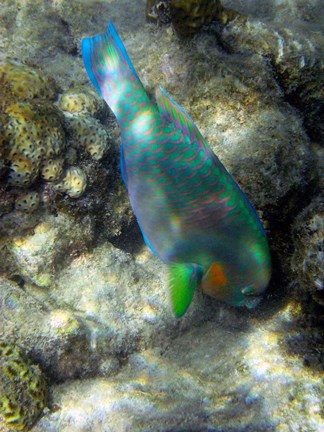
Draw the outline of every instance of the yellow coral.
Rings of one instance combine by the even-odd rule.
[[[65,147],[65,137],[60,114],[56,108],[46,103],[38,103],[34,105],[30,103],[18,101],[18,102],[9,103],[4,110],[4,135],[5,143],[3,146],[3,155],[6,162],[10,166],[9,180],[9,184],[20,187],[28,187],[35,181],[39,173],[41,162],[45,165],[51,159],[61,155]],[[57,171],[52,180],[58,179],[62,171],[58,166]]]
[[[88,88],[82,87],[76,87],[68,90],[64,93],[61,96],[58,103],[58,107],[62,110],[73,114],[77,114],[84,113],[89,114],[93,116],[97,116],[104,108],[104,103],[102,98],[98,97],[97,93]]]
[[[28,431],[41,414],[47,403],[48,394],[48,390],[46,382],[38,366],[32,364],[26,357],[22,349],[12,343],[8,343],[0,340],[0,430],[5,430]]]
[[[56,159],[48,159],[43,165],[41,169],[41,175],[44,180],[49,181],[53,181],[58,180],[61,176],[63,171],[63,167],[64,161],[61,157]]]
[[[93,91],[84,87],[75,88],[63,93],[57,105],[52,102],[58,94],[54,84],[39,71],[23,65],[8,63],[0,66],[0,175],[8,190],[8,194],[12,193],[11,206],[7,205],[7,200],[2,199],[0,206],[0,215],[10,212],[14,208],[19,211],[30,212],[38,208],[40,198],[36,190],[28,191],[30,185],[34,189],[41,189],[43,181],[52,182],[52,189],[64,191],[70,198],[79,198],[84,192],[87,185],[87,177],[81,168],[76,167],[80,154],[76,147],[84,149],[96,160],[100,160],[104,155],[108,147],[108,135],[106,130],[100,122],[92,117],[101,114],[105,106],[103,100]],[[66,144],[67,139],[66,132],[69,122],[71,127],[68,136],[71,140],[72,145],[67,149]],[[65,164],[73,165],[65,171],[63,176],[63,168]],[[20,192],[15,189],[26,189],[25,193]],[[78,145],[73,146],[72,139]],[[74,118],[77,113],[78,120]]]
[[[74,140],[76,144],[80,145],[86,149],[93,159],[97,160],[101,160],[104,155],[109,147],[108,135],[105,129],[101,123],[97,120],[91,117],[85,116],[78,116],[76,117],[72,116],[69,118],[69,122],[74,134]]]
[[[37,209],[39,205],[39,194],[35,191],[28,191],[28,192],[18,197],[15,202],[15,206],[17,210],[29,213],[31,213]]]
[[[36,70],[27,66],[10,63],[7,63],[0,66],[0,81],[7,89],[9,91],[14,95],[21,99],[28,99],[39,98],[54,99],[56,95],[55,86],[53,81],[48,79],[40,70]]]
[[[35,180],[38,174],[39,164],[27,157],[22,154],[16,154],[11,160],[10,170],[8,180],[8,184],[19,187],[27,187],[31,185]]]
[[[71,167],[66,170],[64,177],[61,182],[57,183],[54,187],[58,190],[65,192],[72,198],[77,198],[81,196],[84,192],[86,188],[87,184],[87,179],[86,175],[82,169],[78,167]]]

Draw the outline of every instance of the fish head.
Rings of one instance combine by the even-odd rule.
[[[253,244],[242,249],[241,253],[235,255],[236,259],[225,261],[215,261],[209,267],[202,278],[201,285],[203,292],[209,295],[234,306],[244,306],[250,309],[254,308],[262,300],[262,295],[268,285],[271,275],[271,269],[270,256],[267,241],[260,244]]]

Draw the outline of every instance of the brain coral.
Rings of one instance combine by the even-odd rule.
[[[28,431],[41,414],[47,403],[48,394],[48,390],[46,382],[38,366],[32,365],[25,355],[22,349],[16,345],[0,340],[0,431]]]

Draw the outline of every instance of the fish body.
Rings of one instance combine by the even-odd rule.
[[[111,21],[106,33],[82,40],[83,59],[90,79],[116,116],[121,132],[121,166],[122,176],[128,189],[130,201],[146,243],[169,267],[169,285],[174,312],[178,316],[183,315],[189,306],[196,287],[200,286],[205,293],[234,305],[253,307],[257,302],[258,297],[267,287],[271,273],[270,253],[265,232],[255,211],[245,195],[211,149],[188,114],[160,87],[156,94],[157,105],[150,100],[129,58],[125,48]]]

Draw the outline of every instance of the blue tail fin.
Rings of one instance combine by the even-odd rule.
[[[96,88],[100,95],[102,95],[113,110],[109,98],[109,94],[119,90],[119,84],[124,79],[129,79],[141,82],[132,63],[128,55],[124,45],[115,28],[112,22],[110,21],[106,32],[93,37],[82,39],[82,54],[86,70],[93,84]]]

